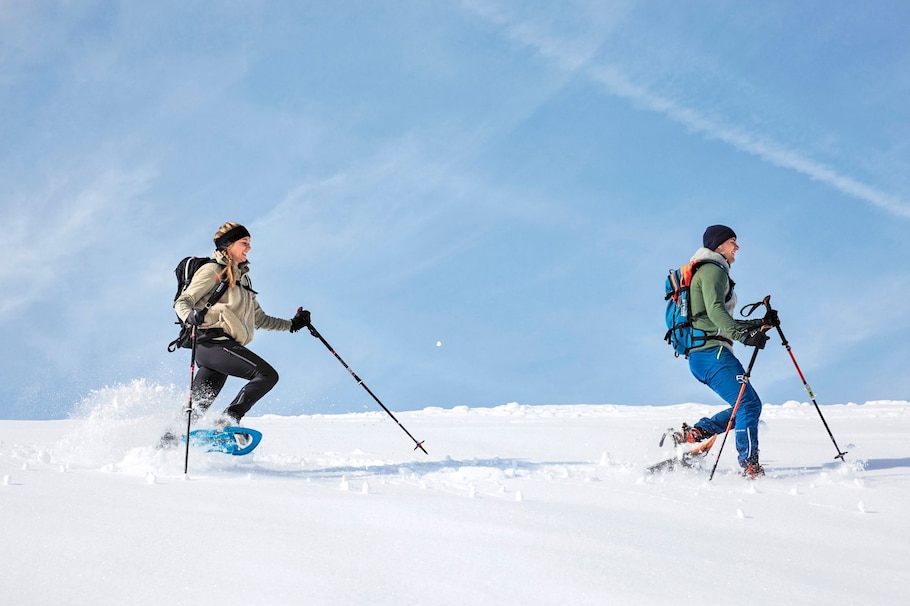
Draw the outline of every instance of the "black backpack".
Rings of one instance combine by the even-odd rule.
[[[174,298],[174,302],[183,293],[190,283],[197,270],[206,264],[215,262],[213,258],[189,256],[181,260],[175,269],[175,273],[177,280],[177,290]],[[168,345],[168,351],[173,352],[180,348],[192,348],[192,327],[184,324],[179,318],[176,323],[182,326],[178,337]],[[221,280],[207,301],[205,308],[209,309],[218,301],[227,289],[227,284],[226,280]]]

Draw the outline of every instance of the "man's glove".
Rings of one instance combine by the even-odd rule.
[[[780,323],[777,311],[773,309],[769,309],[765,315],[763,319],[763,324],[768,326],[777,327],[781,324]]]
[[[201,326],[204,322],[207,309],[193,309],[186,318],[185,323],[189,325],[196,326]]]
[[[756,328],[749,331],[743,341],[743,345],[756,347],[758,349],[763,349],[769,337],[767,335],[761,328]]]
[[[295,333],[305,327],[309,326],[311,321],[311,315],[309,311],[299,308],[297,313],[291,320],[291,325],[290,332]]]

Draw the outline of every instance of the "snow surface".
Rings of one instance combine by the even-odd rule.
[[[0,603],[29,605],[388,604],[859,604],[904,604],[910,583],[910,447],[910,402],[886,401],[821,406],[838,444],[850,452],[842,464],[813,404],[793,402],[765,406],[761,431],[762,456],[769,477],[750,482],[737,474],[732,438],[726,445],[713,481],[705,469],[648,476],[644,467],[673,453],[656,445],[663,430],[717,411],[717,406],[686,404],[660,407],[605,405],[428,408],[395,416],[430,452],[425,456],[383,411],[338,415],[247,417],[245,424],[265,433],[260,447],[246,458],[190,451],[190,473],[183,475],[183,450],[157,451],[152,445],[184,401],[179,388],[139,382],[91,393],[65,421],[0,421]]]

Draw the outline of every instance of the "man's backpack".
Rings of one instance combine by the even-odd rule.
[[[175,269],[175,273],[177,280],[177,290],[174,298],[175,302],[189,285],[196,271],[206,264],[215,262],[213,258],[189,256],[181,260]],[[181,330],[177,338],[168,345],[168,351],[173,352],[180,348],[192,348],[192,327],[184,324],[178,317],[176,324],[181,325]],[[218,284],[206,303],[205,308],[209,309],[218,301],[227,289],[227,281],[221,280]]]
[[[710,340],[716,340],[730,343],[729,339],[718,335],[709,335],[702,330],[694,328],[690,300],[690,286],[693,275],[698,268],[705,263],[714,263],[720,267],[721,265],[710,260],[692,262],[677,269],[671,269],[665,283],[666,317],[666,325],[668,329],[665,335],[665,341],[674,348],[674,353],[677,357],[681,355],[687,358],[692,349],[703,345]],[[727,299],[732,295],[733,284],[731,279]]]

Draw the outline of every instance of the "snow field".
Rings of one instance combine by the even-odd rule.
[[[425,456],[383,411],[343,415],[247,417],[245,424],[264,432],[262,445],[246,458],[190,451],[190,474],[183,475],[183,450],[157,451],[152,445],[184,401],[179,389],[138,382],[90,394],[70,421],[0,421],[0,492],[4,580],[0,585],[0,601],[11,604],[222,604],[227,595],[233,603],[308,604],[397,604],[431,600],[437,604],[667,604],[708,599],[737,604],[898,604],[909,582],[910,532],[904,518],[910,495],[910,461],[905,444],[910,424],[910,402],[881,402],[822,406],[822,411],[848,461],[841,463],[813,405],[794,402],[766,406],[760,433],[767,478],[752,482],[738,477],[732,441],[727,442],[713,482],[704,469],[649,476],[643,469],[673,452],[656,444],[664,429],[719,410],[699,403],[664,407],[604,405],[429,408],[395,415],[430,452]],[[705,463],[712,466],[719,443]]]

